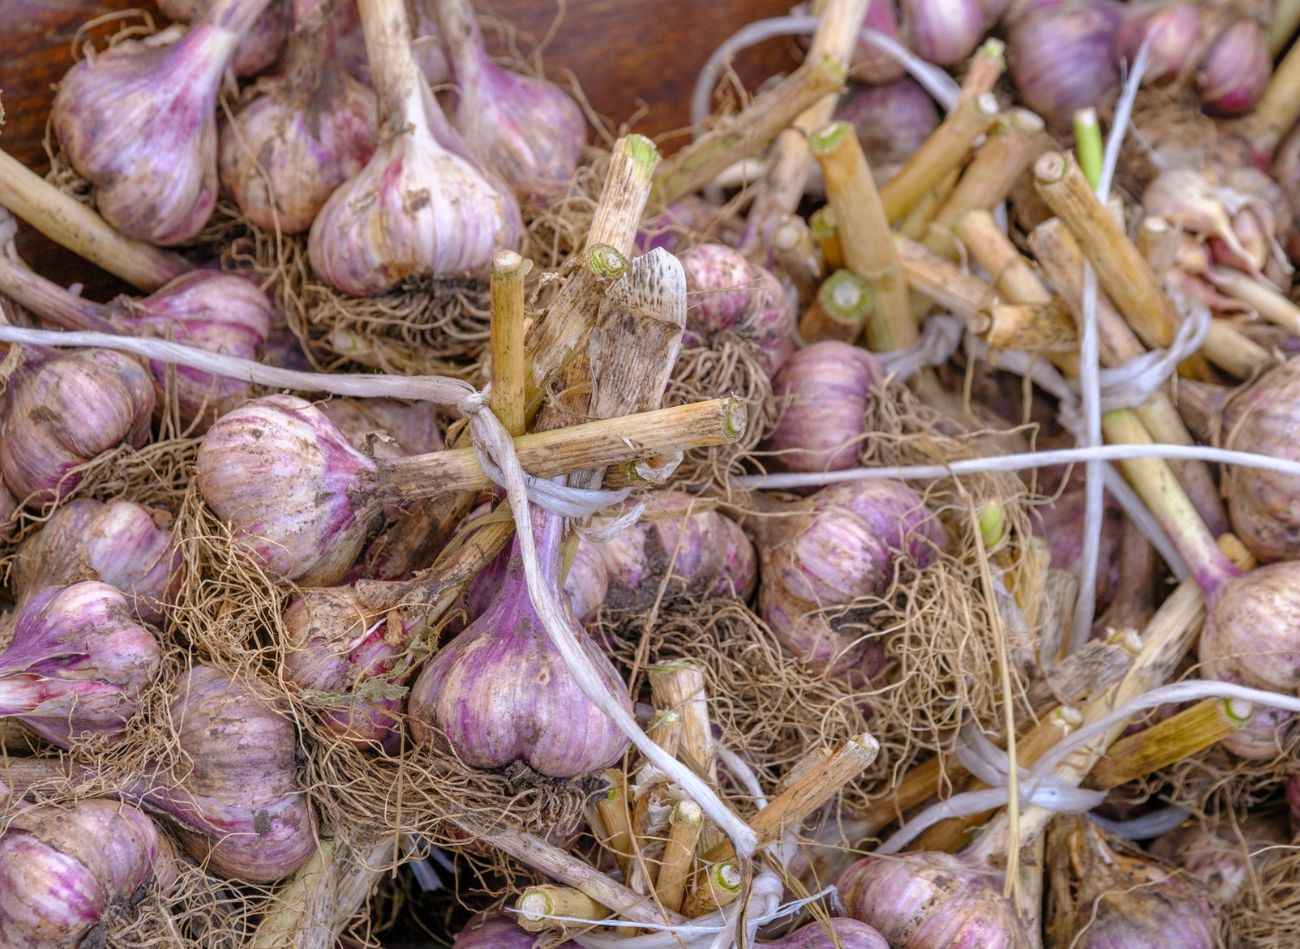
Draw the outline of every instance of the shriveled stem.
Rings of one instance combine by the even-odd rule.
[[[692,801],[684,801],[677,804],[671,816],[669,834],[666,842],[661,865],[655,881],[655,893],[662,904],[667,910],[676,911],[681,909],[685,895],[685,889],[689,879],[696,846],[702,828],[703,816],[699,806]]]
[[[526,372],[524,280],[532,264],[512,250],[497,251],[493,261],[490,287],[491,305],[491,374],[490,407],[509,434],[514,437],[524,434],[526,419]]]
[[[851,124],[835,122],[815,134],[812,140],[812,151],[822,168],[827,194],[835,213],[839,236],[848,267],[866,280],[871,288],[874,305],[865,326],[868,345],[879,352],[909,347],[917,339],[917,327],[911,313],[906,283],[900,270],[885,211],[860,144]]]
[[[704,677],[698,666],[686,661],[675,661],[654,666],[649,670],[648,677],[655,706],[662,710],[675,712],[681,717],[682,723],[679,757],[699,775],[711,781],[716,781],[716,744],[713,737]]]

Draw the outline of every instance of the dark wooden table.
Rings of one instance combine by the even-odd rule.
[[[687,125],[690,92],[701,65],[720,42],[747,21],[786,13],[792,0],[566,0],[562,21],[544,55],[547,66],[557,77],[572,69],[595,110],[619,122],[644,109],[634,129],[656,137]],[[72,62],[72,43],[80,26],[96,16],[143,5],[128,0],[0,0],[0,90],[6,115],[0,142],[14,157],[43,172],[46,163],[42,140],[53,88]],[[37,270],[63,282],[84,281],[92,293],[113,287],[111,280],[24,228],[19,245],[25,257]],[[516,24],[521,40],[545,36],[560,7],[552,0],[496,0],[489,9]],[[744,54],[736,66],[749,83],[791,65],[789,44],[777,39]],[[665,150],[672,150],[674,139],[664,140]]]

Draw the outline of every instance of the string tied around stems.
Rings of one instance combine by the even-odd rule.
[[[908,348],[873,354],[896,383],[904,382],[923,369],[941,365],[947,362],[956,351],[961,342],[964,322],[953,316],[937,314],[927,318],[917,341]]]

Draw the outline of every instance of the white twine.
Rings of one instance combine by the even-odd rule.
[[[1198,701],[1207,698],[1240,698],[1262,706],[1300,713],[1300,698],[1282,693],[1268,691],[1216,680],[1193,679],[1148,690],[1059,741],[1027,771],[1020,769],[1019,794],[1022,805],[1033,804],[1058,813],[1081,813],[1092,809],[1103,801],[1107,792],[1081,789],[1060,780],[1053,773],[1069,756],[1127,721],[1134,713],[1166,704]],[[927,828],[946,818],[970,816],[1003,806],[1008,802],[1009,794],[1006,786],[995,786],[988,789],[957,794],[924,810],[888,839],[876,852],[885,854],[898,852]],[[997,765],[971,758],[988,776],[999,777],[1000,770]]]
[[[1145,840],[1160,836],[1180,826],[1186,819],[1190,812],[1185,808],[1170,806],[1135,818],[1121,821],[1112,820],[1096,814],[1090,814],[1089,818],[1109,833],[1121,838],[1134,841]]]
[[[886,371],[897,383],[905,382],[922,369],[943,364],[951,358],[961,341],[964,322],[950,315],[931,315],[925,322],[917,342],[905,349],[873,353]]]

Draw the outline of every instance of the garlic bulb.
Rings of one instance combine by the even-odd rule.
[[[357,175],[374,153],[377,138],[375,94],[335,65],[333,35],[328,17],[332,4],[319,0],[294,0],[296,19],[284,73],[258,83],[260,95],[248,101],[221,130],[219,142],[219,180],[246,216],[263,231],[293,234],[307,231],[322,206],[337,187]]]
[[[373,461],[352,447],[326,417],[308,402],[289,395],[261,398],[218,419],[205,435],[196,459],[196,482],[205,501],[217,516],[232,523],[237,535],[273,572],[306,585],[324,585],[337,582],[352,564],[383,512],[378,506],[359,503],[351,496],[360,473],[376,468]]]
[[[524,580],[518,538],[497,597],[490,607],[427,664],[411,689],[408,707],[414,737],[420,742],[445,740],[463,762],[478,768],[500,768],[521,760],[546,777],[580,776],[610,765],[624,753],[628,741],[611,720],[587,699],[551,641],[535,611]],[[545,580],[557,590],[563,519],[536,508],[532,509],[533,535]],[[605,687],[631,707],[627,689],[613,666],[584,632],[577,630],[578,640],[597,669]]]
[[[1201,99],[1207,109],[1221,115],[1240,115],[1250,111],[1259,100],[1272,74],[1272,58],[1266,32],[1254,19],[1242,17],[1223,30],[1210,46],[1199,65],[1196,80]]]
[[[792,334],[796,324],[795,300],[774,275],[749,261],[736,250],[721,244],[699,244],[681,255],[690,301],[682,345],[711,347],[717,334],[728,332],[753,343],[769,374],[774,373],[794,351]]]
[[[1231,489],[1226,492],[1233,531],[1259,560],[1265,562],[1300,559],[1300,508],[1296,502],[1300,494],[1300,477],[1265,469],[1233,466],[1229,468]],[[1227,427],[1226,447],[1234,450],[1266,454],[1289,460],[1300,460],[1300,445],[1295,437],[1300,420],[1295,399],[1300,395],[1300,366],[1289,363],[1267,373],[1234,402],[1232,410],[1237,421]]]
[[[356,449],[378,459],[391,459],[441,450],[444,445],[439,425],[437,408],[433,404],[424,402],[408,403],[392,399],[363,399],[341,398],[322,403],[319,408],[339,429]]]
[[[833,484],[793,506],[791,517],[778,518],[769,530],[774,536],[759,547],[762,556],[759,610],[785,648],[818,670],[828,668],[857,685],[864,685],[884,667],[883,647],[876,639],[860,641],[860,632],[842,633],[824,611],[847,606],[857,597],[885,593],[904,563],[922,569],[945,544],[943,529],[919,497],[903,483],[877,480]]]
[[[424,95],[410,50],[410,31],[403,3],[398,0],[359,0],[378,101],[381,130],[379,148],[358,175],[336,189],[316,217],[309,234],[308,247],[311,266],[319,278],[344,293],[362,297],[393,289],[409,278],[482,270],[496,250],[518,246],[523,226],[513,197],[499,189],[473,165],[435,138],[435,125],[441,131],[446,124],[432,95]]]
[[[834,949],[837,945],[826,932],[826,924],[830,927],[838,941],[838,949],[890,949],[889,944],[879,932],[867,924],[851,918],[831,918],[827,924],[814,921],[783,937],[762,944],[783,949]]]
[[[513,915],[502,912],[488,912],[475,917],[453,938],[453,949],[531,949],[536,941],[536,934],[525,931],[516,923]],[[575,949],[577,944],[568,941],[556,944],[555,949]]]
[[[152,683],[160,666],[160,648],[154,633],[137,623],[123,594],[107,584],[87,581],[34,593],[22,605],[15,616],[13,639],[0,655],[0,715],[12,715],[50,742],[66,748],[74,737],[98,734],[120,736],[125,722],[135,714],[140,693]]]
[[[128,792],[170,817],[186,851],[213,873],[251,883],[268,883],[284,878],[299,868],[316,850],[316,818],[306,795],[296,784],[297,743],[293,723],[258,686],[229,677],[209,666],[194,666],[175,686],[169,717],[176,732],[177,757],[132,785]]]
[[[1250,885],[1252,874],[1273,860],[1287,842],[1285,822],[1249,816],[1245,821],[1225,819],[1207,824],[1189,823],[1152,841],[1148,848],[1152,855],[1180,867],[1206,887],[1209,896],[1220,906],[1230,905],[1243,888]]]
[[[779,414],[774,429],[767,435],[767,446],[785,469],[800,472],[841,470],[858,464],[867,430],[867,410],[874,387],[880,383],[884,374],[875,357],[860,347],[837,341],[821,341],[795,352],[782,366],[773,380],[773,390]]]
[[[230,66],[236,76],[245,77],[257,75],[274,65],[282,53],[292,20],[289,0],[272,0],[263,13],[255,19],[238,44],[231,59]],[[188,23],[203,15],[211,5],[211,0],[158,0],[159,10],[172,21]]]
[[[130,357],[110,350],[29,351],[24,352],[24,360],[10,378],[7,395],[0,407],[0,474],[15,498],[47,501],[74,488],[82,476],[72,470],[122,443],[139,447],[148,440],[154,403],[154,388],[146,371]]]
[[[555,85],[498,66],[487,53],[477,19],[469,0],[429,0],[438,21],[439,35],[451,64],[456,88],[456,103],[450,117],[474,159],[497,175],[521,197],[540,201],[565,193],[580,160],[586,136],[586,122],[582,110],[572,98]]]
[[[893,56],[879,49],[864,39],[859,38],[854,49],[851,64],[851,76],[865,83],[874,85],[898,79],[906,74],[905,66]],[[871,0],[867,7],[862,26],[901,42],[897,0]]]
[[[1300,630],[1293,618],[1300,613],[1300,561],[1287,561],[1262,566],[1227,582],[1209,611],[1200,637],[1199,656],[1209,677],[1243,682],[1253,687],[1293,694],[1300,693]]]
[[[152,510],[121,500],[107,503],[80,497],[59,507],[38,532],[21,544],[13,563],[11,578],[15,589],[25,597],[46,588],[90,580],[103,582],[123,592],[142,621],[155,624],[163,618],[165,608],[173,601],[181,578],[179,553],[166,512]]]
[[[1065,0],[1065,2],[1034,5],[1029,10],[1015,12],[1009,18],[1007,53],[1009,71],[1025,103],[1055,128],[1068,128],[1075,111],[1098,103],[1119,84],[1119,74],[1111,55],[1111,46],[1117,34],[1121,18],[1120,6],[1108,0]]]
[[[1202,25],[1202,10],[1200,4],[1186,3],[1172,3],[1155,10],[1147,16],[1134,16],[1121,27],[1115,43],[1116,54],[1128,62],[1133,62],[1143,42],[1149,42],[1148,65],[1143,81],[1149,83],[1186,76],[1195,65],[1193,57],[1201,41]]]
[[[93,185],[97,208],[107,221],[128,236],[162,245],[182,244],[197,235],[212,213],[217,195],[217,147],[216,106],[222,77],[239,42],[270,0],[214,0],[178,42],[163,47],[130,40],[76,64],[63,79],[51,108],[51,123],[74,168]]]
[[[57,947],[103,945],[103,934],[90,935],[106,916],[140,900],[150,888],[165,896],[178,880],[177,854],[169,840],[143,811],[115,800],[88,799],[71,804],[39,804],[22,808],[10,817],[0,838],[0,942],[11,949],[53,949]]]
[[[953,66],[963,62],[973,51],[985,32],[985,11],[979,0],[900,0],[904,33],[912,50],[923,59],[936,65]]]

